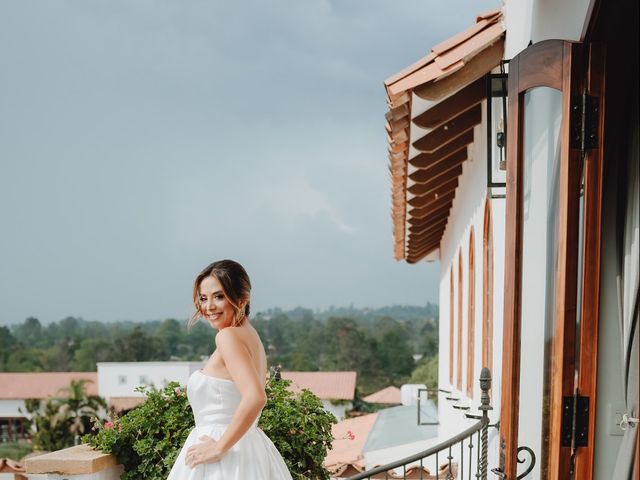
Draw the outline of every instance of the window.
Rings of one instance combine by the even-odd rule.
[[[450,313],[449,317],[450,321],[449,330],[449,375],[450,383],[453,387],[454,381],[454,335],[455,331],[454,300],[454,270],[452,265],[450,269]]]
[[[483,312],[482,317],[483,321],[482,334],[482,366],[487,368],[492,369],[493,346],[493,241],[491,215],[491,206],[490,199],[487,198],[484,215],[483,240]]]
[[[123,375],[119,375],[121,376],[118,376],[118,384],[121,385],[127,384],[127,377]]]
[[[462,391],[462,338],[463,328],[462,326],[463,322],[462,307],[463,303],[462,298],[462,291],[463,293],[462,282],[463,271],[462,262],[462,253],[460,250],[458,258],[458,314],[457,337],[457,389]]]
[[[467,394],[469,398],[473,398],[474,370],[474,331],[475,309],[475,272],[474,263],[475,259],[474,250],[474,231],[472,226],[469,238],[468,277],[468,302],[467,309],[468,313],[467,318],[467,382],[466,386],[467,390]]]
[[[139,378],[139,384],[142,385],[148,385],[149,383],[148,377],[145,375],[141,375]]]

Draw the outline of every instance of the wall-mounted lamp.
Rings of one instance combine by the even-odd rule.
[[[505,70],[508,60],[503,60],[500,65],[500,73],[487,74],[487,185],[491,198],[504,198],[506,183],[506,149],[507,127],[507,81],[508,75]]]

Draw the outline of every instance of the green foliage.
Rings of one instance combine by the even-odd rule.
[[[33,448],[37,450],[52,451],[69,447],[77,444],[80,436],[88,431],[91,425],[91,419],[97,417],[100,411],[106,409],[106,403],[101,397],[86,395],[86,379],[77,381],[72,381],[70,385],[62,390],[60,396],[52,397],[45,401],[35,400],[27,400],[25,404],[27,411],[31,416],[32,428],[35,432],[32,437]]]
[[[32,445],[30,443],[22,442],[7,442],[5,443],[0,443],[0,458],[7,458],[16,461],[20,461],[27,455],[33,451]]]
[[[358,373],[358,389],[365,395],[390,385],[398,386],[407,381],[416,366],[413,360],[413,354],[422,354],[426,359],[437,355],[438,341],[437,305],[419,306],[394,306],[375,309],[347,307],[314,311],[300,307],[287,311],[275,309],[258,313],[250,320],[264,343],[270,365],[282,365],[284,370],[310,371],[353,370]],[[188,332],[186,322],[174,319],[137,323],[120,321],[106,324],[68,317],[57,322],[43,325],[35,318],[29,318],[21,324],[0,330],[0,371],[95,371],[97,362],[122,361],[161,361],[172,360],[195,361],[211,354],[214,348],[214,333],[209,325],[199,322]]]
[[[411,383],[417,383],[424,384],[429,388],[437,388],[438,380],[438,356],[434,356],[430,358],[423,359],[411,374]]]
[[[113,453],[126,468],[122,480],[165,480],[194,423],[192,411],[188,403],[186,393],[175,381],[160,390],[150,387],[140,387],[147,397],[145,402],[125,415],[107,422],[96,421],[94,427],[97,433],[83,436],[83,441],[107,453]],[[332,441],[331,426],[336,421],[334,416],[324,411],[321,401],[310,392],[306,390],[296,397],[285,388],[290,382],[270,380],[266,389],[268,399],[258,424],[274,443],[287,463],[295,479],[329,479],[328,473],[323,469],[323,462]]]
[[[295,480],[329,480],[329,474],[324,468],[323,463],[328,451],[331,447],[333,439],[330,427],[338,421],[333,415],[325,410],[319,398],[306,389],[297,395],[292,394],[287,388],[291,381],[273,379],[268,382],[266,390],[268,399],[262,414],[259,424],[260,428],[268,435],[284,458],[292,475]]]
[[[177,382],[172,382],[162,389],[157,389],[150,387],[140,387],[139,391],[144,392],[147,398],[145,402],[122,417],[115,417],[110,421],[103,423],[99,421],[94,422],[95,435],[84,435],[83,441],[108,453],[113,453],[126,468],[122,480],[158,480],[166,478],[181,448],[194,424],[192,411],[188,403],[186,393]]]

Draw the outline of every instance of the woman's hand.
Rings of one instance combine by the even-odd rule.
[[[198,464],[207,463],[214,463],[219,461],[224,456],[224,452],[220,451],[217,446],[217,442],[209,436],[203,434],[198,440],[202,442],[192,446],[187,450],[185,462],[188,467],[193,468]]]

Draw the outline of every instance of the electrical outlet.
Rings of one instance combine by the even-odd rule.
[[[624,435],[624,431],[620,427],[620,423],[622,419],[622,415],[626,412],[626,408],[624,404],[613,404],[609,403],[607,406],[607,413],[608,433],[609,435],[620,436]]]

